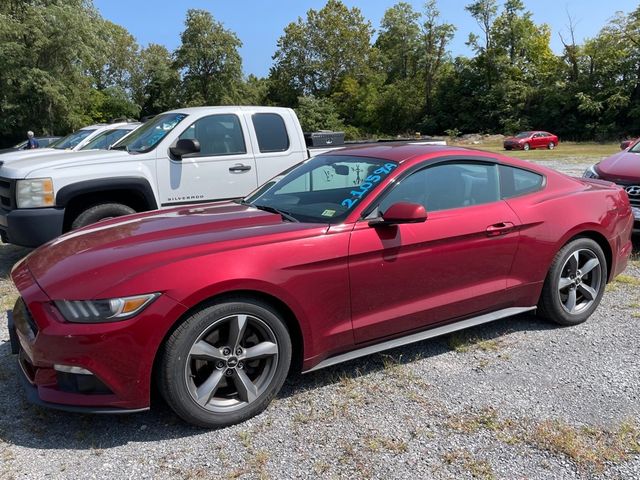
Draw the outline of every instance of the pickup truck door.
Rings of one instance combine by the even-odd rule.
[[[157,169],[158,189],[163,206],[236,198],[246,195],[257,187],[257,177],[255,161],[244,117],[233,114],[214,114],[197,119],[182,132],[177,139],[196,139],[200,144],[200,152],[183,156],[181,159],[172,157],[168,150],[165,157],[158,158]]]

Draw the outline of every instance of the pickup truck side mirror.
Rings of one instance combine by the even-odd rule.
[[[427,217],[427,212],[423,205],[415,203],[403,202],[399,202],[391,205],[382,215],[382,219],[373,220],[369,225],[376,226],[385,226],[409,223],[421,223],[426,221]]]
[[[176,144],[169,149],[171,154],[178,159],[186,155],[200,152],[200,144],[198,140],[194,139],[179,139]]]

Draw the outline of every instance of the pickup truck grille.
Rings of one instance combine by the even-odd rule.
[[[7,210],[12,210],[16,208],[15,199],[15,180],[0,177],[0,208]]]

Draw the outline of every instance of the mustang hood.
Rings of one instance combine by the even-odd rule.
[[[619,152],[605,159],[598,164],[597,169],[600,172],[609,180],[635,181],[640,183],[640,153],[634,153],[627,150]]]
[[[98,223],[62,236],[42,246],[26,258],[27,266],[45,292],[53,299],[81,299],[94,298],[106,289],[136,275],[167,263],[228,250],[247,247],[253,244],[279,241],[279,235],[298,229],[302,237],[310,229],[326,229],[326,225],[285,222],[280,216],[231,202],[224,202],[198,206],[193,206],[140,214]]]

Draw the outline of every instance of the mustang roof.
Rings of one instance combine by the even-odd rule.
[[[326,155],[347,155],[370,157],[401,162],[418,157],[423,157],[432,155],[435,157],[440,157],[447,154],[462,154],[478,156],[485,156],[489,153],[478,150],[455,146],[429,145],[417,142],[394,142],[371,145],[349,146],[343,149],[327,152]]]

